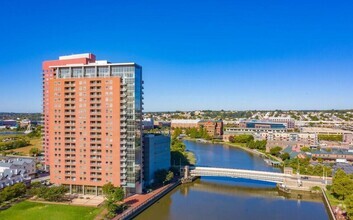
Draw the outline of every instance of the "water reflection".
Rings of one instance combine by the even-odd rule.
[[[215,177],[204,177],[194,182],[178,187],[161,199],[142,213],[135,219],[144,220],[175,220],[202,219],[200,220],[225,219],[262,219],[311,220],[318,219],[322,220],[329,219],[320,196],[304,193],[287,195],[277,191],[275,188],[275,184],[257,181],[238,179]],[[222,167],[280,172],[279,169],[267,166],[263,159],[246,152],[240,149],[217,144],[205,144],[186,141],[187,149],[194,152],[197,156],[197,165],[206,166]]]

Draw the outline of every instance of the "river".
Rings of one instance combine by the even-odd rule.
[[[142,220],[176,220],[199,219],[203,220],[214,219],[261,219],[312,220],[316,219],[321,220],[329,219],[321,197],[310,194],[299,194],[285,195],[275,189],[275,184],[249,180],[215,177],[204,177],[192,183],[179,186],[143,212],[135,219]],[[197,159],[196,164],[200,166],[209,166],[281,172],[278,168],[274,168],[267,165],[262,158],[237,148],[219,144],[208,144],[189,141],[185,141],[188,150],[194,152]]]

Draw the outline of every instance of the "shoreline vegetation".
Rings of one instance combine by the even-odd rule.
[[[261,157],[262,158],[266,158],[277,161],[282,163],[283,161],[271,155],[268,155],[264,153],[254,149],[247,148],[245,143],[233,143],[221,141],[214,141],[197,138],[184,137],[183,140],[185,140],[199,142],[213,144],[221,144],[226,145],[232,147],[241,149],[247,152]],[[201,140],[203,141],[200,141]]]

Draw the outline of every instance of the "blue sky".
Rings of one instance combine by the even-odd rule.
[[[142,65],[145,83],[145,111],[215,109],[236,110],[257,109],[340,109],[353,108],[353,1],[347,1],[218,1],[93,1],[48,1],[40,0],[24,1],[13,0],[0,2],[0,111],[31,112],[41,112],[41,64],[43,60],[57,59],[61,55],[89,52],[96,54],[98,58],[116,62],[134,61]]]

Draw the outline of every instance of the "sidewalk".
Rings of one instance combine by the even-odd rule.
[[[127,198],[123,202],[130,206],[129,207],[129,208],[122,213],[113,218],[115,220],[116,220],[120,219],[123,214],[128,212],[138,207],[145,202],[159,193],[173,184],[175,183],[172,183],[157,189],[147,194],[137,194]]]

